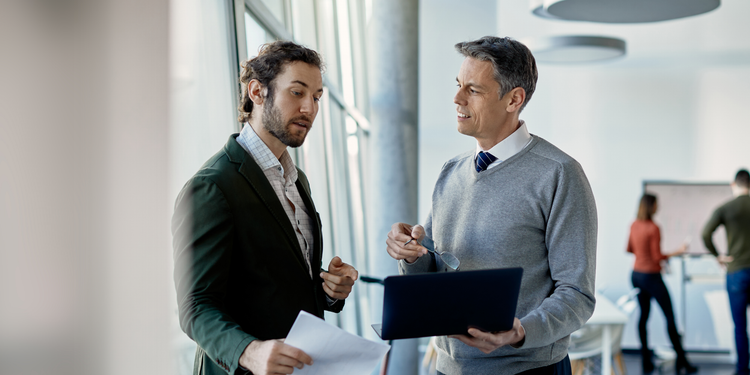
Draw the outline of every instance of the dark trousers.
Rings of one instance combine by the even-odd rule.
[[[564,359],[554,364],[539,368],[528,370],[516,375],[572,375],[570,360],[567,355]],[[437,374],[440,375],[447,375],[438,371]]]
[[[647,323],[650,312],[651,302],[651,298],[655,299],[661,308],[666,319],[668,332],[670,340],[678,357],[684,359],[685,355],[677,329],[672,305],[669,293],[664,283],[660,273],[642,273],[633,271],[632,276],[632,282],[633,286],[640,289],[638,296],[638,300],[641,313],[639,323],[639,334],[642,347],[641,351],[644,358],[644,362],[651,361],[651,353],[648,348]]]
[[[750,356],[748,346],[747,321],[747,307],[750,300],[748,296],[750,293],[750,269],[744,269],[726,274],[726,284],[730,305],[731,312],[735,327],[735,342],[737,354],[737,361],[736,370],[738,375],[748,375],[750,372],[748,368],[750,360]]]

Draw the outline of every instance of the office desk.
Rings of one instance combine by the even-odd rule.
[[[613,329],[619,326],[623,326],[629,321],[628,316],[619,310],[617,306],[604,296],[596,292],[596,302],[595,309],[591,318],[587,321],[586,325],[598,325],[602,327],[602,348],[601,361],[602,375],[610,375],[612,367],[612,351]]]

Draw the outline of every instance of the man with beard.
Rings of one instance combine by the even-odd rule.
[[[331,260],[327,271],[322,270],[322,240],[321,223],[311,197],[306,175],[294,165],[286,147],[302,146],[317,114],[319,100],[323,92],[320,57],[316,52],[288,41],[279,41],[264,45],[257,56],[244,63],[241,75],[242,89],[239,121],[245,123],[241,133],[232,135],[224,148],[206,162],[186,184],[178,196],[172,224],[176,285],[181,328],[198,344],[193,374],[252,373],[256,375],[271,373],[291,374],[294,369],[314,364],[306,353],[283,342],[301,309],[322,318],[324,310],[340,312],[359,273],[336,256]]]

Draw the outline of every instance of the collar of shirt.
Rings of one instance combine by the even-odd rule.
[[[498,159],[495,163],[490,164],[491,167],[513,156],[525,148],[530,142],[532,138],[528,131],[524,121],[520,120],[520,125],[518,129],[510,135],[487,151]],[[485,151],[477,144],[475,155],[475,159],[480,151]]]
[[[257,134],[249,124],[245,123],[244,127],[237,138],[237,142],[242,146],[245,151],[249,153],[260,167],[264,171],[274,168],[278,170],[280,175],[285,179],[287,185],[296,182],[298,175],[295,165],[286,149],[278,160],[273,153]]]

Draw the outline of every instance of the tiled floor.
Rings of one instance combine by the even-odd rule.
[[[724,355],[698,354],[688,353],[688,357],[692,364],[699,367],[698,375],[730,375],[734,374],[734,365],[727,360]],[[633,353],[625,352],[624,357],[627,375],[643,375],[641,368],[641,357],[637,352]],[[656,371],[652,374],[675,374],[673,363],[666,363],[661,372]]]
[[[688,353],[688,357],[693,365],[698,366],[699,370],[695,375],[734,375],[734,366],[729,360],[727,355],[715,354],[706,354]],[[626,350],[623,356],[626,369],[625,374],[620,374],[618,370],[614,373],[618,375],[644,375],[641,368],[641,357],[637,350]],[[583,375],[601,375],[600,358],[598,357],[590,363]],[[661,369],[653,372],[652,375],[671,375],[675,374],[673,362],[665,361],[667,362],[661,363]],[[427,368],[420,366],[419,375],[428,375],[433,374]]]

